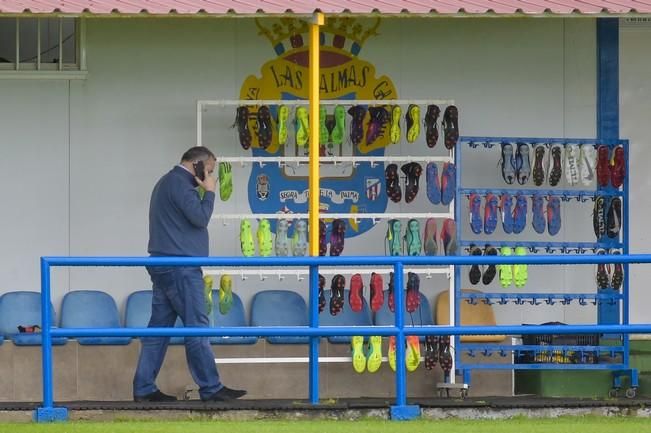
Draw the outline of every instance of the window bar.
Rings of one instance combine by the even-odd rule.
[[[87,69],[86,62],[86,52],[85,48],[86,34],[86,23],[85,18],[80,18],[78,22],[78,36],[77,34],[78,41],[77,45],[78,55],[78,61],[81,71],[85,71]]]
[[[41,70],[41,19],[37,17],[37,65],[36,63],[37,70]]]
[[[15,70],[19,70],[20,68],[20,39],[19,41],[20,35],[20,22],[19,18],[16,18],[16,27],[15,25],[16,33],[15,37],[16,49]]]
[[[59,26],[58,30],[59,44],[59,54],[58,67],[60,71],[63,70],[63,18],[59,18],[59,23],[58,21]]]

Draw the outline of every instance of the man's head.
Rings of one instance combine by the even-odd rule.
[[[208,148],[201,146],[196,146],[189,149],[182,155],[181,164],[190,170],[196,175],[199,174],[195,172],[195,164],[201,161],[206,169],[206,172],[211,175],[214,170],[216,162],[215,156]]]

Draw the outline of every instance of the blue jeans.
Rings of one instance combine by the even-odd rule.
[[[204,285],[201,268],[195,267],[152,267],[148,269],[153,285],[152,312],[148,327],[173,327],[178,315],[187,327],[209,327],[204,291]],[[187,361],[191,375],[199,387],[200,398],[206,398],[223,388],[221,383],[208,337],[185,337],[185,349]],[[162,365],[169,342],[170,337],[147,337],[141,339],[142,345],[139,359],[133,383],[133,395],[139,397],[158,391],[155,381]]]

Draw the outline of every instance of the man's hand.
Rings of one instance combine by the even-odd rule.
[[[216,185],[217,181],[215,177],[214,177],[209,173],[207,169],[205,169],[204,172],[205,177],[203,181],[197,177],[195,175],[195,179],[197,183],[207,191],[210,191],[214,193],[216,189]]]

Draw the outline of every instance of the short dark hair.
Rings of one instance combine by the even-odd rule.
[[[204,161],[210,159],[216,159],[215,155],[207,148],[202,146],[194,146],[186,151],[182,156],[181,162],[187,161],[189,162]]]

